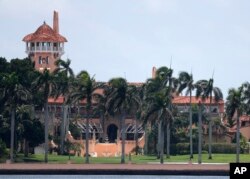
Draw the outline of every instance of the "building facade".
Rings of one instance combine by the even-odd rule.
[[[33,33],[26,35],[23,39],[24,42],[26,42],[26,52],[35,64],[35,68],[40,71],[42,71],[45,69],[52,71],[56,68],[55,61],[59,59],[64,53],[64,43],[68,41],[67,40],[66,38],[59,34],[59,19],[58,12],[54,11],[53,24],[53,28],[52,28],[45,22]]]

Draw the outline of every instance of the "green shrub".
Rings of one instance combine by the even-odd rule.
[[[221,143],[213,143],[212,146],[212,153],[221,153],[228,154],[232,154],[236,152],[236,146],[235,144]],[[208,145],[207,143],[204,147],[205,150],[208,151]]]
[[[1,138],[0,141],[0,155],[3,156],[1,155],[6,155],[7,153],[6,145],[2,140]]]

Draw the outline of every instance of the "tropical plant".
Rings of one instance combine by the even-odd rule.
[[[97,93],[97,89],[98,89],[102,88],[103,84],[104,83],[99,83],[95,81],[94,77],[90,77],[89,73],[86,71],[81,71],[76,77],[76,79],[72,92],[70,96],[72,103],[78,103],[78,104],[84,100],[86,101],[86,131],[85,129],[86,142],[85,146],[86,150],[85,157],[86,155],[85,162],[85,163],[89,163],[89,127],[90,113],[92,109],[93,96]]]
[[[10,155],[10,159],[13,163],[14,156],[13,154],[14,152],[14,141],[15,121],[15,115],[17,106],[28,100],[29,94],[28,90],[22,85],[16,73],[14,72],[13,72],[9,74],[4,74],[2,77],[0,87],[0,97],[4,103],[6,107],[9,107],[11,116],[11,130]]]
[[[193,126],[192,115],[192,92],[195,88],[195,84],[194,83],[192,74],[188,74],[187,72],[181,72],[179,75],[179,82],[180,84],[178,89],[178,93],[181,93],[184,89],[188,89],[186,91],[186,95],[189,95],[189,128],[190,146],[190,159],[194,158],[193,157],[193,139],[192,141],[193,136],[192,131],[193,133],[192,124]]]
[[[167,68],[168,67],[162,67],[157,70],[156,78],[147,80],[146,85],[146,95],[145,99],[147,104],[148,104],[144,111],[143,118],[146,123],[153,116],[158,116],[152,118],[157,120],[159,126],[158,127],[159,131],[158,132],[158,144],[160,151],[160,160],[162,164],[163,162],[164,144],[164,135],[165,129],[164,131],[165,126],[169,131],[169,124],[173,118],[172,113],[169,108],[171,107],[172,95],[172,89],[170,83],[171,85],[170,79],[172,74],[172,70]]]
[[[61,59],[60,59],[56,61],[55,64],[57,67],[54,72],[53,72],[55,76],[55,80],[57,84],[56,97],[63,96],[64,100],[63,101],[62,111],[63,111],[61,119],[63,119],[61,121],[60,140],[60,153],[63,154],[64,150],[64,145],[65,135],[69,128],[68,113],[68,108],[69,98],[71,91],[72,82],[74,79],[74,73],[72,69],[70,67],[71,61],[68,59],[65,61]]]
[[[125,121],[126,115],[132,108],[133,103],[134,103],[133,95],[134,91],[135,93],[136,87],[132,85],[128,85],[126,80],[122,78],[111,78],[113,79],[109,80],[108,84],[111,88],[111,92],[108,99],[107,104],[107,108],[110,114],[112,115],[119,114],[119,118],[121,131],[122,144],[121,157],[121,164],[125,163]]]
[[[230,89],[229,90],[226,103],[226,110],[227,118],[236,119],[236,124],[237,128],[236,135],[236,162],[238,163],[240,159],[239,160],[240,148],[240,123],[239,118],[242,113],[243,113],[243,109],[244,107],[242,98],[243,96],[243,88],[242,86],[237,89],[232,88]]]
[[[45,134],[45,157],[44,159],[46,164],[48,161],[48,136],[49,138],[48,129],[49,118],[48,103],[48,98],[52,96],[54,93],[54,91],[52,90],[56,89],[56,85],[54,81],[54,77],[53,74],[50,73],[48,69],[45,69],[44,71],[40,73],[33,83],[33,88],[39,93],[40,93],[42,100],[44,104],[44,109],[43,107],[44,112],[44,116]]]

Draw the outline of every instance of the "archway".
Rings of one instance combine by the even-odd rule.
[[[118,127],[114,124],[110,124],[107,128],[107,132],[109,141],[110,143],[114,143],[117,138],[117,133]]]

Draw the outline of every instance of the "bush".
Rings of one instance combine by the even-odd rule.
[[[3,156],[1,155],[6,155],[7,153],[6,145],[2,140],[1,138],[0,141],[0,155]]]
[[[170,147],[171,156],[172,155],[181,155],[190,154],[190,144],[188,143],[178,143],[176,144],[172,144]],[[193,154],[198,153],[198,145],[197,143],[193,143],[193,153],[195,153]]]
[[[232,154],[236,152],[236,146],[235,144],[221,143],[213,143],[212,146],[212,153],[219,153]],[[206,144],[204,148],[205,148],[206,151],[208,151],[208,144]]]

